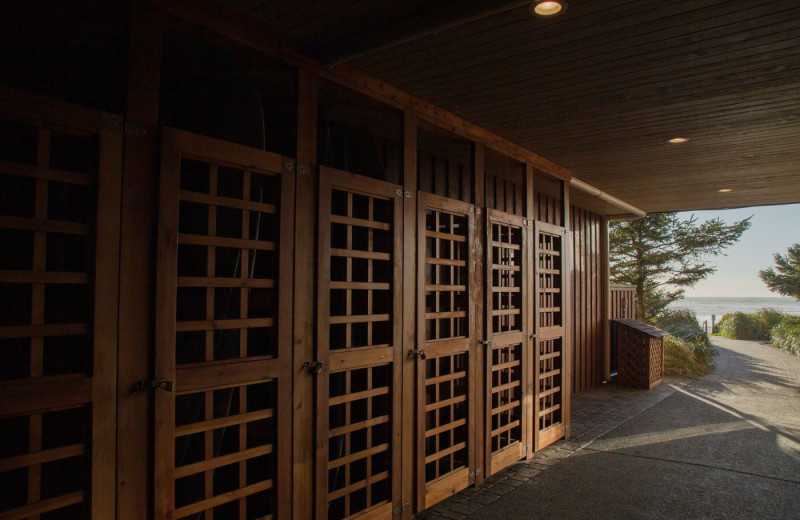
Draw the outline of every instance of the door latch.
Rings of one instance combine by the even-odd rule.
[[[408,352],[409,357],[413,357],[417,356],[418,357],[422,360],[426,360],[426,355],[424,349],[410,349]]]
[[[159,379],[141,380],[136,382],[131,389],[131,395],[132,397],[146,390],[150,390],[161,389],[170,392],[173,390],[173,381],[168,381],[164,378],[157,378]]]
[[[303,363],[302,368],[310,374],[318,374],[322,371],[323,367],[323,361],[313,361],[311,362],[307,362]]]

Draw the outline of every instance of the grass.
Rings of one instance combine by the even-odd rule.
[[[696,315],[688,310],[673,310],[662,313],[655,321],[655,325],[671,335],[664,337],[665,361],[665,374],[675,376],[696,378],[714,371],[712,359],[716,352],[707,335],[697,323]]]
[[[769,340],[773,345],[794,355],[800,355],[800,316],[783,314],[773,309],[761,309],[753,314],[746,314],[740,312],[725,314],[714,328],[720,335],[731,339],[754,340]]]

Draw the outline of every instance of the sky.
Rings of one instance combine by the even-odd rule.
[[[758,270],[774,266],[773,254],[777,252],[784,254],[792,243],[800,243],[800,203],[790,205],[753,207],[741,209],[700,211],[678,213],[679,218],[687,220],[693,213],[700,222],[719,217],[728,224],[752,216],[751,226],[742,236],[739,242],[725,250],[724,255],[709,259],[709,264],[717,266],[717,271],[708,278],[686,290],[685,297],[777,297],[781,295],[770,292],[758,276]]]

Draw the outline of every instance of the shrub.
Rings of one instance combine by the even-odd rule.
[[[764,331],[755,314],[747,314],[740,312],[724,314],[719,323],[718,328],[720,335],[730,339],[755,340],[761,340],[768,339],[768,333]]]
[[[771,329],[771,343],[777,347],[795,355],[800,355],[800,316],[787,315],[783,315],[781,321]]]
[[[712,371],[712,358],[716,352],[710,341],[706,332],[699,326],[695,314],[688,309],[667,310],[656,318],[656,326],[671,334],[664,338],[665,358],[665,372],[669,375],[674,375],[684,377],[699,377]]]

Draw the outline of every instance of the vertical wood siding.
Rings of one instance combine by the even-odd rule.
[[[573,372],[572,393],[579,393],[603,382],[603,331],[602,308],[602,269],[600,249],[600,229],[602,225],[602,217],[581,208],[571,207],[571,220],[573,235],[573,247],[574,269],[572,274],[573,290]]]

